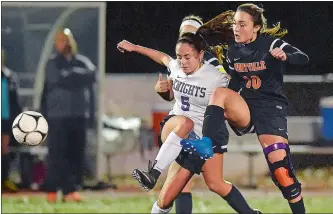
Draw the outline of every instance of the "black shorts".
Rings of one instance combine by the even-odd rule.
[[[11,120],[6,120],[2,119],[1,122],[1,134],[11,135],[12,129],[12,127]]]
[[[229,124],[234,131],[237,135],[241,135],[249,133],[257,133],[258,136],[263,134],[274,135],[280,136],[288,139],[287,120],[287,114],[288,106],[286,103],[279,101],[270,101],[261,101],[261,103],[255,104],[248,103],[251,115],[251,123],[248,128],[242,129],[238,129]]]
[[[201,169],[205,162],[206,161],[202,159],[197,155],[190,155],[189,153],[185,152],[182,150],[178,157],[177,156],[176,162],[182,167],[194,173],[199,174],[201,173]],[[217,141],[213,141],[213,149],[214,153],[218,153],[223,154],[221,153],[227,152],[227,144],[228,142]],[[160,124],[161,128],[160,130],[162,131],[165,124],[169,119],[177,115],[167,115]],[[161,132],[159,136],[159,140],[158,142],[160,148],[162,145]],[[226,130],[227,134],[229,134],[227,129],[225,129],[221,134],[225,135],[225,130]],[[223,136],[223,139],[225,139],[225,136]]]

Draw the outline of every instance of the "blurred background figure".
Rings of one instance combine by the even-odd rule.
[[[49,123],[49,131],[47,144],[49,151],[47,159],[47,170],[44,188],[47,193],[47,201],[54,202],[57,200],[56,193],[59,187],[62,191],[64,196],[63,201],[82,201],[81,197],[77,192],[82,185],[86,142],[86,130],[88,125],[92,125],[94,120],[94,108],[93,103],[94,97],[92,88],[95,81],[95,70],[96,68],[88,58],[82,55],[78,54],[76,42],[71,31],[67,27],[57,33],[55,41],[55,48],[56,52],[50,58],[45,69],[45,82],[42,100],[42,111]]]
[[[145,152],[149,152],[148,157],[152,157],[152,153],[154,146],[154,131],[151,126],[146,120],[142,119],[141,124],[139,131],[139,136],[140,150],[140,154],[141,160],[146,160]]]
[[[12,134],[11,127],[13,121],[17,115],[21,112],[21,108],[18,101],[18,96],[17,92],[18,84],[15,72],[11,70],[5,66],[5,52],[2,48],[1,53],[1,106],[1,175],[2,187],[4,191],[18,192],[18,188],[9,178],[10,166],[9,145]]]

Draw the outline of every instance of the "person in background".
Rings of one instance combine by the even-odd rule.
[[[47,193],[47,198],[48,202],[52,203],[57,201],[57,193],[58,188],[62,190],[63,194],[63,201],[73,201],[78,202],[82,200],[81,195],[77,192],[83,181],[84,160],[86,141],[86,131],[88,122],[91,124],[94,119],[94,105],[93,86],[95,79],[96,68],[92,62],[86,57],[78,53],[77,49],[77,45],[72,33],[67,27],[57,33],[55,41],[55,48],[56,52],[50,58],[45,69],[45,81],[42,99],[42,111],[48,121],[50,129],[49,130],[47,146],[49,151],[47,159],[47,169],[44,189]],[[87,114],[90,108],[89,121],[87,119]],[[86,97],[89,93],[89,99]]]
[[[147,150],[150,152],[153,150],[154,146],[153,131],[151,127],[147,121],[143,119],[142,120],[142,121],[139,132],[140,153],[140,156],[142,160],[145,160],[145,150]]]
[[[9,143],[12,135],[11,126],[14,119],[21,111],[21,108],[18,101],[18,92],[17,94],[18,83],[17,78],[15,72],[11,70],[5,66],[5,52],[2,48],[1,56],[2,60],[1,65],[1,174],[2,188],[7,191],[16,192],[20,189],[9,179],[10,164],[9,147]]]

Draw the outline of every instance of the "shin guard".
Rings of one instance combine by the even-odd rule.
[[[301,185],[298,181],[296,177],[294,169],[291,161],[291,157],[289,145],[284,143],[276,143],[267,147],[263,150],[270,170],[272,179],[276,186],[279,188],[283,195],[285,199],[290,200],[297,198],[301,193]],[[268,154],[272,152],[277,150],[281,150],[282,149],[286,151],[286,155],[282,160],[272,163],[270,162],[268,158]]]

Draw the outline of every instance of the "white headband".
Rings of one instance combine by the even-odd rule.
[[[192,20],[187,20],[183,21],[180,27],[180,29],[186,25],[192,26],[198,29],[200,26],[201,28],[201,24],[199,22]]]

